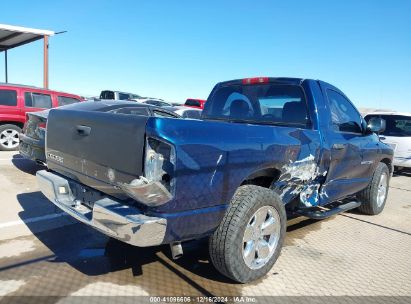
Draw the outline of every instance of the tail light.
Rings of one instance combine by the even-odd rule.
[[[29,122],[30,117],[29,116],[27,112],[26,114],[26,118],[22,131],[22,133],[25,133]]]
[[[256,77],[252,78],[246,78],[242,80],[242,84],[257,84],[268,83],[269,81],[269,77]]]
[[[122,183],[117,185],[129,196],[139,202],[151,207],[163,205],[173,198],[175,190],[175,182],[174,175],[176,160],[175,147],[167,143],[154,138],[146,138],[146,146],[144,168],[144,176],[141,176],[127,184]]]
[[[44,139],[45,137],[46,126],[46,122],[38,122],[35,130],[35,133],[39,139]]]

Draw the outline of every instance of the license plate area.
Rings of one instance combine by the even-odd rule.
[[[77,183],[70,183],[70,187],[74,197],[77,203],[80,203],[88,208],[92,210],[95,203],[97,201],[105,197],[102,193],[84,185],[81,185]]]

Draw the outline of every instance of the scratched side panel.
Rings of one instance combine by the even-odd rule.
[[[287,166],[297,160],[312,156],[317,161],[319,153],[319,136],[317,131],[284,127],[253,125],[219,122],[149,118],[147,125],[147,135],[161,137],[173,143],[176,147],[177,162],[176,169],[176,194],[175,199],[163,206],[156,208],[157,212],[175,212],[224,204],[228,203],[238,186],[252,173],[265,168],[276,168],[280,170],[287,170]]]
[[[147,124],[146,132],[147,136],[160,137],[175,145],[177,158],[176,169],[176,189],[174,199],[166,204],[150,210],[155,214],[168,217],[168,239],[186,239],[200,233],[206,234],[218,226],[224,213],[225,208],[242,182],[254,172],[267,168],[276,168],[285,172],[289,165],[300,159],[309,157],[317,160],[319,153],[319,136],[317,131],[284,127],[253,125],[220,122],[150,118]],[[219,209],[210,209],[212,216],[208,212],[201,213],[201,209],[218,207],[223,206]],[[291,197],[287,195],[283,197],[286,204]],[[303,180],[296,178],[295,185],[299,184]],[[184,217],[172,215],[177,213],[184,213]],[[285,182],[287,175],[283,175]]]
[[[166,241],[181,240],[204,236],[212,232],[218,225],[224,215],[224,211],[236,190],[246,178],[256,171],[266,168],[275,168],[282,170],[295,161],[309,156],[318,157],[319,149],[318,132],[293,128],[226,123],[222,122],[149,118],[147,123],[146,136],[160,137],[175,145],[177,158],[176,169],[176,189],[174,199],[165,205],[152,209],[151,213],[168,218]]]

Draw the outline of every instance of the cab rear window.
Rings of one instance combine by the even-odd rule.
[[[185,105],[190,106],[201,107],[201,103],[197,100],[189,99],[185,102]]]
[[[112,91],[102,91],[100,95],[100,99],[107,99],[111,100],[115,99],[115,93]]]
[[[0,106],[17,106],[17,92],[14,90],[0,90]]]
[[[210,97],[210,101],[203,112],[203,118],[210,119],[227,120],[235,122],[242,122],[287,125],[297,125],[306,126],[309,120],[305,97],[301,87],[294,85],[263,84],[259,85],[232,85],[218,88]]]

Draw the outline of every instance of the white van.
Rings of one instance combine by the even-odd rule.
[[[373,112],[375,113],[370,113],[365,116],[365,119],[367,122],[371,119],[375,117],[383,118],[386,122],[386,127],[385,131],[380,133],[380,139],[385,143],[390,145],[394,150],[394,157],[393,162],[394,166],[398,169],[402,169],[404,167],[411,168],[411,113],[395,112]]]

